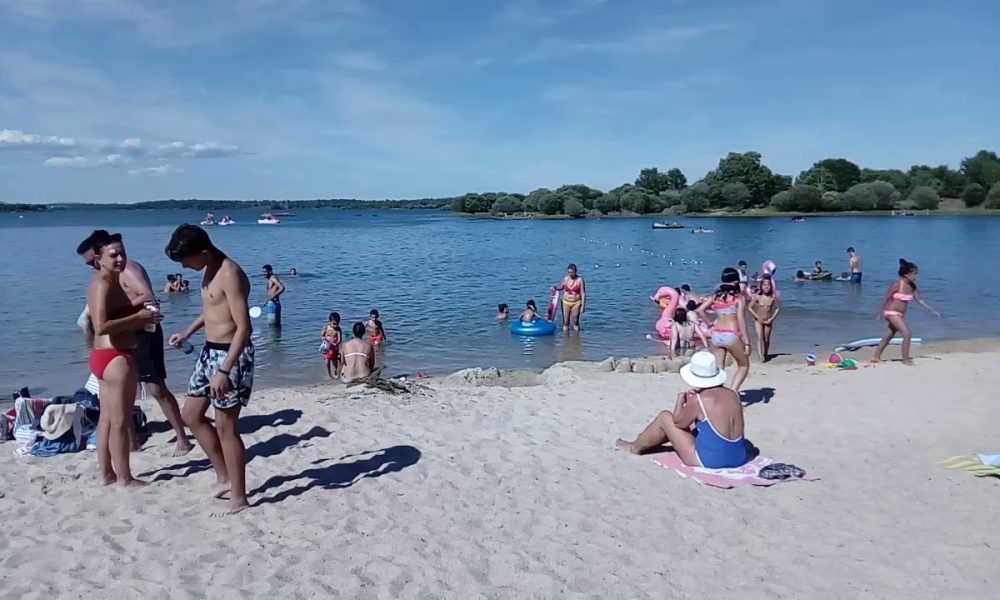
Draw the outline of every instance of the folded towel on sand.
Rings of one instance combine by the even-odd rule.
[[[777,464],[773,459],[758,456],[746,464],[737,468],[723,469],[712,469],[685,465],[678,455],[673,452],[665,452],[650,456],[653,461],[685,478],[690,478],[701,484],[726,489],[748,485],[761,486],[770,486],[780,482],[794,480],[799,478],[782,479],[765,479],[759,476],[761,469],[772,464]],[[807,472],[800,479],[811,481],[818,479]]]
[[[971,473],[978,477],[989,476],[995,476],[1000,477],[1000,455],[960,455],[945,460],[940,463],[943,467],[954,469],[960,469]]]

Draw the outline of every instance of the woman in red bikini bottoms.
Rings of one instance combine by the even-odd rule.
[[[711,349],[719,366],[724,368],[727,353],[732,356],[738,367],[733,379],[732,389],[738,393],[749,371],[749,354],[751,348],[745,320],[746,302],[741,285],[739,272],[734,268],[728,267],[722,271],[721,283],[714,294],[705,298],[697,311],[703,320],[708,321],[707,310],[715,313],[716,319],[710,330]]]
[[[147,325],[154,325],[160,321],[160,312],[133,305],[118,281],[127,261],[126,254],[120,234],[110,234],[104,230],[97,230],[87,240],[94,256],[92,264],[98,271],[88,288],[88,300],[94,332],[93,349],[90,355],[90,370],[99,380],[101,407],[97,433],[97,450],[101,480],[104,485],[141,486],[147,484],[133,478],[130,469],[130,451],[129,434],[131,414],[134,405],[138,378],[134,355],[136,345],[135,332]]]
[[[888,323],[888,331],[879,344],[872,359],[873,363],[881,362],[881,355],[897,332],[902,336],[902,363],[906,365],[913,365],[910,355],[911,333],[906,323],[905,316],[908,303],[913,300],[940,318],[940,314],[924,302],[918,294],[916,281],[918,273],[918,266],[901,258],[898,273],[900,279],[892,284],[880,306],[880,312],[875,319],[885,318]]]

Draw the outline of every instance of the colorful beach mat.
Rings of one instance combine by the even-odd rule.
[[[1000,477],[1000,455],[960,455],[944,460],[940,464],[946,468],[963,470],[969,472],[978,477],[993,476]]]
[[[673,452],[665,452],[650,456],[651,460],[663,467],[675,472],[682,477],[692,479],[698,483],[718,488],[727,489],[749,485],[756,486],[769,486],[786,481],[803,480],[811,481],[819,479],[807,472],[800,478],[793,478],[781,480],[760,478],[759,473],[765,467],[772,464],[776,464],[774,460],[766,457],[758,456],[741,467],[729,469],[712,469],[685,465],[678,455]]]

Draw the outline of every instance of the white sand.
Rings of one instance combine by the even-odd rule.
[[[773,399],[747,407],[747,435],[766,455],[809,468],[823,480],[724,491],[699,486],[644,459],[613,451],[615,437],[632,436],[661,409],[670,407],[682,385],[677,375],[598,373],[595,366],[555,367],[535,387],[476,387],[435,383],[430,394],[395,398],[331,385],[259,394],[248,409],[249,480],[255,506],[238,517],[210,518],[221,504],[206,497],[212,480],[199,449],[186,459],[171,459],[168,434],[156,434],[132,465],[157,483],[140,492],[117,492],[96,486],[93,452],[46,459],[14,458],[11,444],[0,445],[0,598],[745,598],[1000,598],[1000,481],[938,467],[936,462],[956,454],[1000,451],[1000,401],[996,391],[998,352],[923,357],[913,369],[895,363],[849,373],[785,364],[754,367],[746,389],[775,388]]]

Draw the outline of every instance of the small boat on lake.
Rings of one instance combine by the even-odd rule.
[[[676,222],[670,223],[659,222],[655,222],[651,225],[653,229],[685,229],[685,226]]]
[[[257,221],[258,224],[263,225],[276,225],[280,223],[279,219],[273,215],[269,213],[264,213]]]

